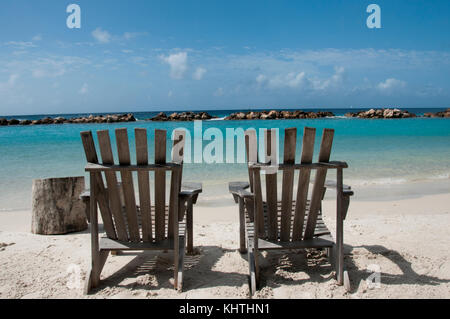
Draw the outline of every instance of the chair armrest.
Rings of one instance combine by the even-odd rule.
[[[350,196],[354,195],[354,193],[352,189],[351,191],[351,186],[343,184],[343,192],[344,196]],[[336,181],[330,180],[326,180],[324,186],[325,188],[336,189],[337,189],[337,186]],[[311,178],[310,183],[313,184],[315,180]]]
[[[245,199],[246,198],[250,198],[254,196],[254,194],[246,190],[247,189],[249,188],[249,183],[247,182],[230,182],[229,185],[229,191],[233,196],[235,200],[236,204],[237,202],[238,197]]]
[[[90,198],[90,189],[84,189],[82,193],[80,194],[79,199],[84,200],[86,200]]]
[[[337,189],[337,185],[335,181],[330,180],[326,180],[324,185],[326,188]],[[343,184],[343,189],[344,195],[348,195],[349,196],[353,195],[353,191],[351,190],[351,186]]]
[[[193,182],[185,182],[187,183],[182,183],[181,188],[179,195],[185,197],[192,197],[202,192],[202,185],[201,183]]]

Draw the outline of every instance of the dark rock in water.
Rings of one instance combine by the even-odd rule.
[[[20,125],[30,125],[31,123],[31,121],[29,120],[24,120],[20,122]]]
[[[354,113],[346,113],[345,116],[348,117],[354,117],[368,119],[390,119],[407,118],[411,118],[416,117],[416,115],[405,110],[401,110],[396,108],[392,109],[372,109],[365,111],[361,111]]]
[[[199,112],[197,113],[189,111],[188,112],[184,112],[180,113],[175,112],[171,114],[168,116],[163,112],[161,112],[155,116],[146,120],[150,121],[185,121],[204,120],[208,120],[216,117],[212,116],[206,112]]]
[[[167,121],[168,119],[167,115],[163,112],[160,112],[160,113],[156,115],[156,116],[151,119],[151,120],[156,121]]]
[[[49,117],[47,117],[41,120],[41,124],[53,124],[53,119]]]
[[[450,108],[447,108],[446,110],[434,113],[429,112],[424,114],[424,117],[439,118],[449,118],[450,116]]]
[[[53,119],[53,123],[57,124],[61,124],[64,123],[65,119],[66,118],[61,117],[57,117]]]
[[[77,124],[82,123],[103,123],[126,122],[132,122],[137,121],[133,114],[129,113],[127,114],[99,115],[95,116],[90,114],[88,117],[83,117],[67,119],[63,117],[58,117],[54,118],[46,117],[42,119],[36,120],[26,120],[20,121],[15,119],[7,120],[3,118],[0,119],[0,125],[30,125],[53,124],[62,124],[73,123]]]
[[[242,112],[238,112],[230,114],[225,120],[241,120],[246,119],[250,120],[257,119],[267,120],[274,119],[312,119],[316,118],[331,117],[335,115],[331,112],[324,111],[314,112],[307,112],[300,110],[290,111],[284,110],[282,111],[273,110],[269,111],[264,111],[258,112],[254,111],[250,111],[246,113]]]

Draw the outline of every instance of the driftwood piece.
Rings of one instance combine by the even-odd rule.
[[[32,225],[31,230],[33,234],[52,235],[82,231],[87,229],[87,225],[85,211],[85,203],[79,198],[85,187],[84,176],[79,177],[54,178],[44,179],[37,179],[33,180],[32,191]]]

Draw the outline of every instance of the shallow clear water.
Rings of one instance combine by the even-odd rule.
[[[356,190],[355,198],[366,199],[385,197],[383,192],[392,196],[402,197],[410,194],[450,192],[450,119],[432,119],[424,118],[389,120],[375,120],[336,118],[306,120],[202,121],[203,131],[209,128],[218,128],[225,137],[226,128],[280,128],[280,140],[283,140],[283,128],[298,127],[297,141],[301,140],[303,127],[308,126],[317,128],[316,147],[316,160],[322,128],[334,128],[335,134],[331,159],[346,161],[350,167],[344,171],[345,183],[351,185]],[[150,158],[153,158],[153,132],[155,128],[166,129],[169,135],[176,127],[186,127],[194,137],[193,122],[166,122],[162,123],[138,121],[131,123],[99,124],[74,124],[0,127],[0,210],[26,209],[31,207],[31,183],[34,178],[73,176],[84,175],[85,158],[80,138],[79,131],[108,129],[112,138],[117,127],[127,127],[132,139],[135,126],[148,128]],[[227,191],[227,182],[233,180],[244,180],[248,177],[245,164],[192,164],[186,163],[184,171],[184,180],[203,181],[202,201],[206,204],[215,205],[227,201],[231,203],[231,198]],[[301,146],[298,141],[296,153],[300,153]],[[229,140],[224,141],[224,155],[226,155],[226,144]],[[203,147],[211,142],[203,140]],[[135,149],[132,143],[129,148]],[[168,146],[168,159],[170,155]]]

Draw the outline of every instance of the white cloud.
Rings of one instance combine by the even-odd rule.
[[[135,38],[139,36],[145,35],[148,33],[146,32],[126,32],[123,34],[123,38],[126,40],[129,40]]]
[[[202,67],[198,67],[194,73],[193,74],[193,78],[196,80],[201,80],[206,72],[206,69]]]
[[[110,32],[104,31],[99,27],[92,32],[92,36],[99,42],[102,43],[106,43],[110,42],[111,38]]]
[[[385,82],[380,82],[377,86],[378,89],[382,91],[389,91],[398,88],[402,88],[406,86],[406,82],[393,78],[389,78],[384,81]]]
[[[36,45],[32,43],[34,42],[28,41],[8,41],[10,42],[6,42],[5,45],[10,46],[12,46],[16,48],[23,49],[27,48],[36,47]]]
[[[213,94],[213,95],[218,97],[223,96],[224,92],[224,89],[221,87],[219,87]]]
[[[172,97],[173,93],[171,90],[168,92],[168,96],[169,98]]]
[[[15,85],[19,76],[18,74],[11,74],[6,82],[0,82],[0,91],[12,89]]]
[[[344,71],[345,71],[344,67],[335,67],[335,74],[330,77],[330,78],[323,80],[319,80],[315,79],[310,81],[314,90],[324,90],[330,88],[335,87],[342,83],[343,79]]]
[[[171,54],[166,57],[167,56],[160,56],[162,60],[166,63],[170,65],[170,76],[175,79],[182,79],[187,69],[187,52],[180,52],[175,54]]]
[[[88,93],[89,89],[88,88],[88,84],[86,83],[84,83],[80,89],[79,92],[79,94],[84,95],[87,93]]]
[[[67,71],[70,66],[71,70],[79,69],[82,65],[90,64],[89,60],[82,58],[69,56],[59,57],[41,58],[36,60],[32,62],[32,66],[30,67],[33,77],[37,78],[52,77],[56,77],[64,75]]]
[[[323,79],[317,77],[313,77],[307,76],[306,71],[296,72],[290,72],[282,74],[277,74],[269,76],[263,74],[259,74],[256,78],[257,84],[261,86],[265,86],[271,89],[289,88],[296,89],[308,89],[312,91],[319,91],[328,89],[336,87],[342,83],[345,69],[342,67],[335,67],[335,73],[331,77]]]
[[[32,39],[32,41],[41,41],[42,40],[42,36],[39,34],[35,35]]]

